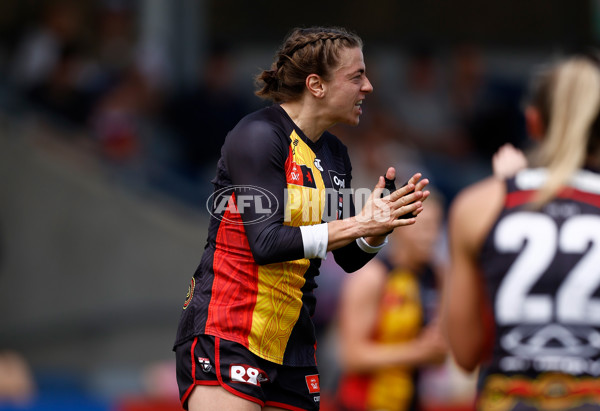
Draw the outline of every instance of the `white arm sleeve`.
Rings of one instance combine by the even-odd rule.
[[[361,250],[367,253],[376,253],[382,249],[388,242],[388,238],[386,237],[384,241],[381,245],[377,246],[372,246],[366,242],[366,240],[362,237],[360,237],[356,239],[357,244]]]
[[[326,223],[306,226],[300,226],[304,249],[305,258],[316,258],[325,259],[327,254],[328,238],[328,224]]]

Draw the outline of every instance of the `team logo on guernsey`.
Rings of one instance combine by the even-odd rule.
[[[312,169],[305,165],[300,165],[301,171],[302,169],[303,181],[303,186],[311,188],[316,188],[316,185],[313,174]]]
[[[210,371],[212,368],[212,366],[209,359],[207,358],[202,357],[198,357],[198,361],[201,367],[202,371],[206,373]]]
[[[311,188],[317,188],[312,169],[305,165],[299,165],[293,162],[290,170],[288,171],[287,180],[290,184]]]
[[[309,375],[305,376],[306,383],[309,391],[309,393],[319,393],[320,391],[319,375],[318,374],[316,375]]]
[[[183,307],[184,311],[188,306],[192,299],[194,294],[195,284],[195,279],[196,278],[192,277],[191,281],[188,287],[188,290],[186,295],[186,299],[184,303]]]

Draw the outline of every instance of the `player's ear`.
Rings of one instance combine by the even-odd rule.
[[[534,140],[538,141],[542,139],[545,129],[540,111],[535,107],[531,106],[527,106],[524,113],[525,117],[526,126],[528,135]]]
[[[317,98],[323,98],[325,94],[325,89],[324,85],[323,80],[319,75],[315,74],[310,74],[306,79],[306,86],[310,93]]]

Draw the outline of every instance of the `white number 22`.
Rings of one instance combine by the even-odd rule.
[[[530,212],[520,212],[508,216],[500,222],[495,233],[494,241],[499,252],[521,252],[508,271],[498,290],[496,301],[496,314],[498,323],[502,325],[523,322],[545,323],[551,321],[555,307],[557,320],[564,323],[579,324],[600,324],[600,299],[591,297],[600,284],[600,217],[592,215],[579,215],[568,218],[559,230],[555,221],[547,215]],[[558,286],[555,303],[551,295],[528,295],[529,291],[549,267],[558,251],[584,255],[566,275]]]

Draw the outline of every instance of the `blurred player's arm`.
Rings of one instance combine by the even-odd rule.
[[[452,353],[458,365],[468,371],[473,371],[485,356],[488,341],[490,324],[486,317],[486,303],[482,280],[478,263],[480,249],[495,219],[502,207],[505,189],[502,181],[495,178],[490,178],[468,188],[459,194],[451,207],[449,217],[449,234],[451,265],[449,277],[445,283],[443,326]]]
[[[444,360],[446,353],[446,346],[441,333],[434,327],[424,330],[421,336],[412,341],[398,344],[383,344],[373,341],[372,337],[379,313],[379,306],[387,274],[387,267],[381,262],[375,259],[354,274],[348,276],[343,286],[340,307],[340,364],[345,371],[356,372],[366,371],[393,366],[416,366],[427,363],[436,363]]]

